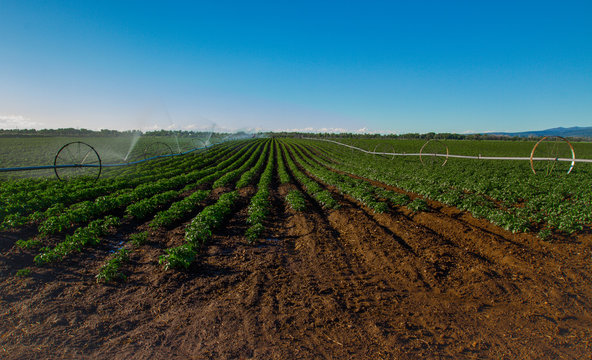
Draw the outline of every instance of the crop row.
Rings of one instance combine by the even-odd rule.
[[[114,204],[99,207],[103,211],[108,207],[121,207],[123,203],[128,203],[131,197],[143,197],[143,199],[136,202],[132,201],[125,211],[127,215],[142,219],[155,212],[155,209],[177,197],[187,189],[163,191],[169,185],[178,187],[182,185],[183,176],[178,176],[172,179],[164,179],[154,184],[144,184],[139,186],[130,193],[121,194],[112,199]],[[115,225],[110,216],[102,220],[95,220],[86,227],[77,229],[73,235],[67,235],[66,240],[60,243],[54,249],[44,248],[36,258],[36,264],[58,261],[73,251],[79,251],[85,246],[95,245],[99,242],[100,236],[105,234],[107,228]],[[159,213],[155,218],[155,224],[169,224],[177,220],[176,217],[192,211],[195,204],[207,197],[209,191],[198,191],[188,197],[174,204],[170,208]],[[226,167],[235,163],[241,163],[244,158],[251,155],[247,147],[228,159],[210,169],[203,170],[202,173],[216,174],[221,175]],[[39,240],[33,239],[20,244],[22,248],[39,245]],[[57,220],[65,215],[74,215],[66,212],[56,216]],[[96,215],[97,214],[78,213],[79,217]],[[151,197],[146,196],[153,191],[157,192]],[[68,218],[77,222],[81,218]],[[193,178],[194,173],[184,175]],[[103,197],[96,200],[103,200],[109,197]],[[185,187],[193,187],[192,183]]]
[[[277,156],[276,155],[276,159],[277,167],[276,165],[279,180],[280,184],[289,184],[291,181],[290,175],[288,173],[286,169],[285,161],[280,145],[279,141],[278,140],[275,144],[275,148]]]
[[[108,216],[104,218],[96,220],[90,223],[85,227],[79,228],[71,235],[66,235],[65,240],[59,243],[53,248],[45,247],[41,249],[40,253],[34,259],[35,263],[39,265],[59,261],[68,255],[74,252],[80,252],[84,247],[98,244],[103,236],[110,232],[114,228],[119,226],[119,219],[113,216]]]
[[[297,211],[301,211],[305,210],[306,206],[306,201],[304,196],[301,191],[291,188],[285,196],[285,201],[293,210]],[[284,156],[282,155],[280,145],[279,147],[279,142],[276,142],[276,152],[279,156],[276,156],[276,164],[279,181],[282,185],[291,183],[291,178],[286,169]]]
[[[327,190],[323,189],[320,185],[298,169],[292,158],[287,154],[285,146],[282,146],[282,150],[283,156],[287,163],[288,167],[296,181],[298,181],[308,194],[323,207],[328,208],[336,208],[340,205],[331,195]]]
[[[257,186],[257,192],[251,199],[248,209],[247,223],[251,226],[246,231],[245,235],[248,242],[252,243],[259,238],[264,229],[263,221],[268,215],[270,211],[270,187],[273,175],[274,163],[272,152],[269,152],[267,159],[267,164],[261,176]]]
[[[171,225],[176,223],[183,219],[188,215],[204,200],[210,195],[211,191],[209,190],[197,190],[190,195],[179,201],[174,203],[167,209],[156,214],[150,223],[150,227],[154,228],[171,226]]]
[[[189,184],[179,191],[172,190],[162,193],[158,193],[151,197],[130,205],[126,208],[126,213],[130,216],[140,219],[144,219],[149,215],[153,214],[158,207],[169,203],[180,196],[183,192],[191,190],[200,185],[214,180],[214,188],[218,179],[222,177],[231,169],[242,163],[245,157],[250,156],[250,159],[257,154],[261,144],[250,154],[246,151],[243,155],[237,158],[233,157],[221,163],[214,168],[215,172],[210,172],[209,175],[202,177],[197,181]],[[157,218],[161,219],[154,224],[170,224],[175,222],[183,213],[190,212],[188,205],[194,204],[196,200],[202,201],[210,192],[198,191],[197,195],[189,198],[189,200],[182,202],[178,205],[174,206],[172,212],[165,211],[162,215]]]
[[[256,163],[250,170],[246,171],[242,174],[240,178],[237,182],[235,188],[237,189],[242,188],[252,183],[253,181],[261,170],[267,159],[269,154],[272,142],[268,141],[265,146],[263,153],[259,157]]]
[[[296,157],[300,165],[308,172],[324,183],[335,187],[342,193],[347,194],[365,205],[377,213],[383,213],[389,210],[388,204],[380,199],[388,200],[395,205],[405,205],[409,202],[409,198],[405,195],[378,187],[372,185],[366,181],[359,179],[355,179],[349,176],[337,173],[326,168],[313,161],[312,153],[303,151],[299,147],[293,146],[291,148],[292,152]]]
[[[272,140],[247,142],[242,146],[233,148],[239,150],[231,154],[232,148],[228,147],[205,159],[184,163],[185,169],[191,169],[209,163],[214,165],[186,172],[183,168],[175,170],[178,175],[166,178],[171,172],[161,172],[162,177],[154,173],[146,177],[157,181],[140,183],[136,186],[117,189],[118,182],[125,182],[125,178],[103,183],[117,190],[107,195],[97,197],[92,201],[82,201],[69,206],[59,202],[42,212],[38,211],[28,217],[33,220],[40,221],[39,232],[42,236],[63,232],[84,223],[88,224],[75,230],[73,234],[65,236],[64,240],[51,247],[42,247],[34,262],[39,265],[59,261],[73,252],[80,252],[84,247],[98,244],[103,237],[119,225],[119,218],[109,215],[97,220],[92,220],[120,209],[129,217],[145,219],[170,203],[174,202],[171,206],[157,213],[149,224],[152,228],[168,226],[180,221],[195,210],[199,204],[211,194],[210,190],[193,190],[203,183],[214,183],[223,177],[225,186],[240,176],[237,188],[248,185],[267,163],[263,178],[259,181],[259,189],[268,188],[273,172]],[[167,267],[178,266],[180,256],[190,250],[195,258],[195,252],[211,234],[212,230],[219,226],[230,212],[239,195],[235,191],[221,195],[216,203],[205,208],[196,216],[186,230],[186,246],[167,250],[167,254],[160,259]],[[120,276],[115,273],[127,252],[108,260],[97,276],[98,281],[108,281],[115,276]],[[37,247],[43,245],[38,237],[24,241],[19,241],[19,246],[25,248]],[[180,200],[173,202],[188,192],[191,194]],[[99,186],[94,191],[102,190]]]
[[[120,270],[122,266],[125,262],[129,261],[129,255],[130,251],[125,248],[121,248],[101,267],[96,277],[96,282],[110,282],[114,280],[124,280],[126,277]]]
[[[247,160],[243,162],[241,166],[231,171],[226,172],[225,174],[213,183],[212,188],[215,188],[227,186],[236,179],[244,173],[248,169],[253,166],[261,155],[260,150],[262,149],[263,143],[260,143],[255,150],[251,154]]]
[[[165,269],[176,268],[188,268],[194,261],[198,251],[203,244],[212,236],[212,231],[221,225],[224,219],[229,215],[233,208],[235,202],[239,196],[237,190],[231,192],[222,194],[215,204],[205,207],[192,221],[186,229],[185,238],[186,242],[182,245],[172,248],[166,249],[166,254],[159,257],[159,263],[163,265]]]

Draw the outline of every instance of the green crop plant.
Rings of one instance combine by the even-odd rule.
[[[286,196],[286,201],[291,208],[296,211],[302,211],[306,209],[306,201],[303,195],[300,191],[296,190],[291,190]]]
[[[120,248],[101,268],[96,276],[96,282],[102,282],[106,283],[111,282],[117,280],[125,280],[126,276],[121,272],[121,268],[123,264],[129,261],[129,255],[130,251],[124,248]]]
[[[140,232],[132,234],[129,237],[130,242],[134,245],[138,247],[144,245],[147,241],[148,236],[148,232],[146,231],[142,231],[144,232]]]
[[[19,240],[14,244],[18,247],[24,249],[34,249],[40,247],[42,244],[41,240],[34,238],[29,238],[31,239],[23,240]]]
[[[15,275],[18,277],[23,277],[21,278],[27,277],[31,275],[32,271],[30,268],[23,268],[18,270]]]

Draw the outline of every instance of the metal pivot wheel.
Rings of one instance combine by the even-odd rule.
[[[449,150],[447,145],[443,142],[439,140],[435,139],[430,139],[421,147],[419,156],[421,161],[422,165],[426,166],[428,165],[432,166],[436,165],[445,166],[448,160],[449,154]]]
[[[54,170],[58,179],[62,181],[79,177],[87,177],[95,180],[100,177],[102,166],[101,158],[95,149],[91,145],[79,141],[75,141],[67,144],[61,147],[54,159]]]
[[[385,158],[389,158],[389,155],[392,161],[395,157],[395,152],[396,154],[395,148],[392,144],[386,143],[382,143],[382,142],[377,144],[374,148],[373,152],[374,156],[380,156]],[[390,152],[387,151],[390,150]]]
[[[163,142],[155,142],[148,145],[144,150],[144,160],[154,158],[161,156],[168,156],[173,155],[173,151],[171,147],[167,144]]]
[[[554,173],[562,173],[569,174],[575,165],[576,158],[574,149],[571,143],[565,138],[558,136],[545,136],[534,145],[530,157],[530,163],[533,173],[541,172],[548,176]]]

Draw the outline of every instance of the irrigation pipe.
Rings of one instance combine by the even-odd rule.
[[[315,138],[305,138],[303,139],[322,141],[334,143],[343,146],[369,154],[377,155],[396,156],[425,156],[427,155],[431,156],[466,159],[487,160],[499,160],[536,161],[558,161],[573,162],[592,163],[592,159],[564,158],[527,157],[508,157],[486,156],[473,156],[465,155],[443,154],[435,153],[437,154],[405,153],[398,153],[378,152],[370,151],[357,147],[332,140]]]

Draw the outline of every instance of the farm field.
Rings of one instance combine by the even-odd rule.
[[[54,179],[7,179],[0,181],[0,355],[8,360],[52,356],[58,358],[227,358],[492,359],[580,359],[592,354],[592,231],[592,164],[578,163],[568,176],[560,163],[548,175],[532,173],[529,162],[451,159],[442,167],[437,160],[422,164],[417,157],[395,157],[366,154],[332,143],[312,139],[268,138],[222,142],[203,151],[110,170],[96,181],[83,178],[61,182]],[[453,154],[504,156],[528,156],[534,142],[445,141]],[[417,152],[423,142],[411,140],[338,139],[344,143],[382,152]],[[592,158],[591,143],[574,144],[578,157]]]

